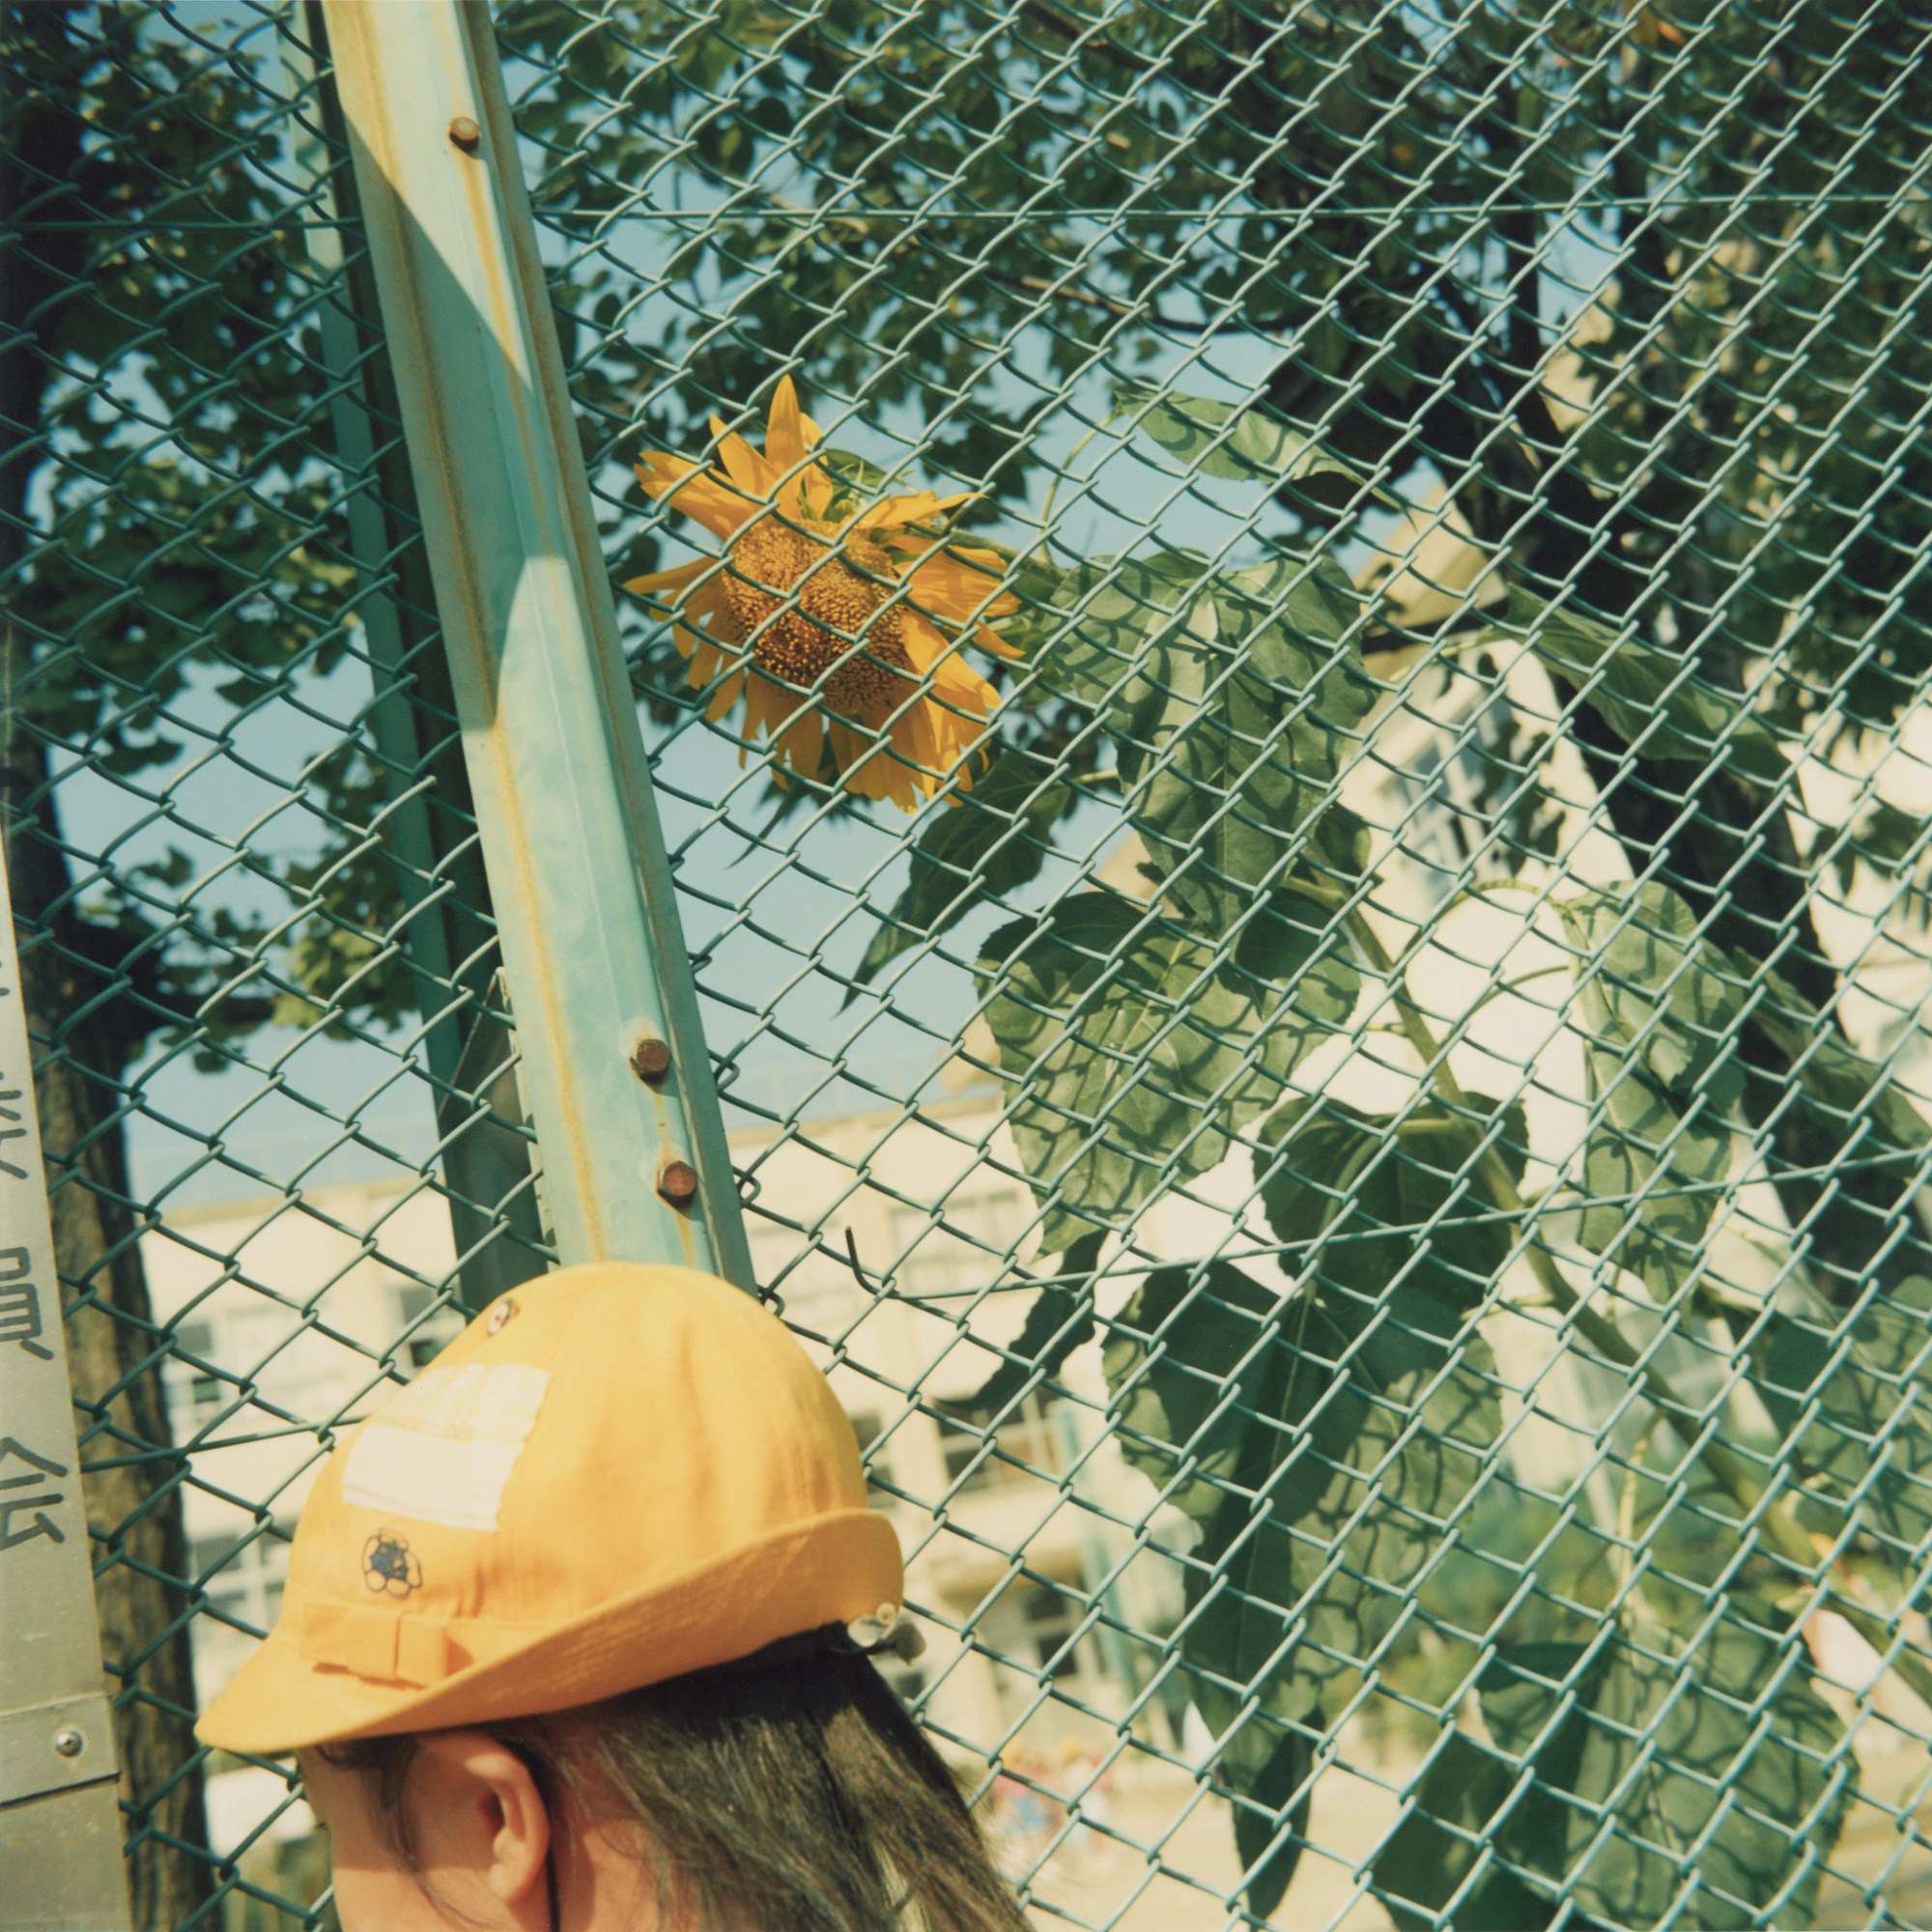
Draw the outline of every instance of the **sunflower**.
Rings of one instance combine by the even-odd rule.
[[[669,612],[691,686],[712,689],[707,714],[716,722],[744,699],[746,735],[770,737],[778,759],[804,777],[817,777],[827,757],[846,789],[913,810],[964,767],[999,699],[963,658],[966,641],[1004,658],[1020,656],[986,621],[1017,611],[1018,598],[997,590],[1003,560],[990,550],[961,548],[932,523],[971,497],[922,493],[884,497],[842,518],[834,518],[835,483],[823,465],[810,458],[821,440],[786,376],[773,394],[763,453],[712,418],[719,469],[663,452],[646,452],[636,469],[645,492],[701,524],[723,546],[722,554],[631,580],[624,586]]]

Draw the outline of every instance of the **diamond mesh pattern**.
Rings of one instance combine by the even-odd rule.
[[[1928,1557],[1927,911],[1931,17],[1906,5],[1020,5],[519,0],[495,11],[611,577],[697,565],[729,542],[639,487],[646,451],[727,467],[790,380],[822,433],[830,525],[888,494],[973,492],[844,548],[840,594],[930,626],[936,660],[870,654],[804,582],[696,574],[620,607],[761,1288],[829,1368],[905,1547],[929,1651],[898,1686],[958,1771],[1037,1922],[1094,1927],[1914,1925],[1927,1916]],[[0,570],[8,579],[6,819],[143,1925],[327,1923],[323,1859],[285,1776],[197,1754],[187,1718],[272,1617],[295,1511],[332,1430],[429,1359],[471,1306],[548,1260],[490,907],[380,325],[315,11],[250,2],[10,14],[5,196],[21,266],[0,296]],[[908,567],[946,556],[974,594],[954,611]]]

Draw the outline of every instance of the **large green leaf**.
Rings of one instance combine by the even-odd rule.
[[[1501,1163],[1513,1183],[1521,1180],[1528,1134],[1522,1109],[1471,1095],[1476,1112],[1464,1115],[1434,1104],[1402,1117],[1370,1115],[1327,1096],[1292,1102],[1265,1123],[1254,1168],[1269,1224],[1285,1244],[1284,1266],[1312,1268],[1321,1281],[1360,1297],[1374,1297],[1384,1284],[1398,1280],[1427,1290],[1456,1310],[1480,1306],[1507,1258],[1518,1227],[1496,1208],[1480,1171],[1486,1151]]]
[[[902,952],[942,934],[981,901],[1012,891],[1037,877],[1050,853],[1052,829],[1078,802],[1076,789],[1024,751],[1009,750],[1001,753],[952,809],[930,813],[912,850],[909,877],[891,912],[868,945],[846,999]]]
[[[1114,398],[1116,413],[1135,415],[1135,426],[1185,469],[1212,478],[1278,484],[1316,474],[1337,474],[1358,483],[1367,482],[1366,474],[1350,459],[1323,445],[1316,436],[1265,411],[1137,384],[1118,386]]]
[[[1011,1123],[1022,1162],[1046,1213],[1041,1243],[1052,1252],[1099,1228],[1121,1228],[1155,1190],[1186,1182],[1224,1157],[1233,1133],[1280,1101],[1291,1069],[1352,1009],[1358,982],[1353,967],[1319,935],[1273,917],[1253,926],[1229,956],[1146,905],[1097,887],[1065,897],[1042,918],[1013,922],[991,936],[980,963],[981,985],[993,993],[986,1013],[1011,1097]]]
[[[1094,1271],[1098,1265],[1103,1237],[1095,1233],[1075,1242],[1061,1256],[1061,1276],[1087,1278],[1077,1282],[1061,1281],[1042,1288],[1029,1307],[1018,1335],[1004,1359],[976,1392],[965,1399],[968,1407],[992,1412],[1003,1409],[1033,1381],[1055,1375],[1073,1352],[1095,1334]]]
[[[1504,1813],[1512,1839],[1521,1837],[1533,1820],[1540,1825],[1556,1807],[1548,1791],[1518,1792],[1521,1779],[1515,1767],[1461,1731],[1450,1729],[1407,1795],[1402,1818],[1378,1850],[1373,1867],[1374,1884],[1402,1932],[1435,1932],[1448,1907],[1448,1923],[1488,1932],[1542,1932],[1559,1909],[1508,1868],[1495,1819]],[[1488,1863],[1467,1890],[1463,1889],[1481,1858]]]
[[[1677,1098],[1616,1052],[1589,1045],[1585,1049],[1586,1089],[1594,1113],[1583,1153],[1580,1207],[1575,1215],[1574,1234],[1582,1246],[1639,1276],[1659,1300],[1674,1295],[1695,1268],[1731,1163],[1732,1136],[1710,1094],[1693,1094],[1681,1110]]]
[[[1899,1543],[1915,1566],[1932,1530],[1932,1281],[1912,1275],[1888,1293],[1877,1290],[1854,1318],[1837,1327],[1827,1309],[1803,1319],[1780,1310],[1765,1326],[1758,1345],[1757,1390],[1807,1478],[1833,1495],[1858,1506],[1865,1523]]]
[[[1512,1813],[1498,1833],[1499,1850],[1597,1919],[1617,1927],[1647,1928],[1662,1921],[1726,1932],[1744,1924],[1808,1924],[1823,1867],[1849,1801],[1855,1763],[1841,1750],[1841,1727],[1812,1683],[1803,1637],[1751,1597],[1732,1597],[1719,1620],[1684,1637],[1634,1607],[1630,1625],[1598,1645],[1542,1643],[1506,1646],[1478,1686],[1484,1720],[1500,1749],[1534,1763],[1538,1784],[1560,1802]]]
[[[1153,1272],[1116,1321],[1103,1359],[1121,1415],[1122,1451],[1201,1531],[1189,1559],[1181,1649],[1208,1716],[1218,1699],[1252,1700],[1278,1723],[1293,1725],[1336,1714],[1346,1703],[1475,1482],[1501,1423],[1492,1358],[1481,1338],[1462,1333],[1461,1317],[1432,1294],[1402,1285],[1370,1300],[1312,1286],[1278,1295],[1227,1264],[1197,1270],[1175,1266]]]
[[[1585,1035],[1585,1088],[1593,1108],[1576,1208],[1568,1229],[1581,1245],[1638,1275],[1660,1300],[1675,1294],[1696,1265],[1731,1163],[1732,1144],[1726,1117],[1743,1088],[1743,1070],[1735,1043],[1743,1001],[1724,956],[1696,936],[1694,915],[1676,893],[1651,883],[1626,893],[1587,892],[1556,902],[1571,944],[1577,993],[1569,1017]]]
[[[1719,1079],[1726,1100],[1734,1095],[1740,1077],[1730,1065],[1742,997],[1721,954],[1697,937],[1695,917],[1684,899],[1667,888],[1651,882],[1622,895],[1595,890],[1554,901],[1576,956],[1577,1013],[1602,1045],[1631,1054],[1656,1082],[1677,1094],[1711,1083],[1712,1070],[1725,1063]]]
[[[1116,746],[1128,810],[1176,908],[1209,931],[1220,932],[1244,916],[1259,886],[1280,877],[1295,846],[1321,835],[1309,822],[1328,799],[1375,693],[1346,637],[1362,611],[1360,598],[1330,560],[1288,554],[1237,571],[1210,574],[1205,559],[1158,551],[1142,558],[1095,558],[1064,574],[1053,597],[1068,613],[1065,630],[1037,655],[1038,673],[1051,688],[1096,711]],[[1322,856],[1356,843],[1350,836],[1321,843]]]
[[[1200,1694],[1204,1718],[1218,1734],[1227,1731],[1215,1759],[1220,1782],[1230,1787],[1236,1846],[1246,1879],[1244,1888],[1252,1915],[1264,1920],[1281,1902],[1303,1852],[1312,1805],[1315,1740],[1306,1729],[1285,1729],[1258,1717],[1238,1723],[1236,1698],[1206,1686]]]
[[[1150,678],[1158,679],[1160,664],[1144,665],[1150,639],[1161,644],[1187,624],[1197,589],[1209,567],[1205,559],[1179,552],[1157,551],[1140,557],[1094,556],[1061,574],[1051,593],[1054,610],[1065,613],[1055,638],[1037,659],[1038,676],[1052,691],[1098,710],[1135,705]]]
[[[1833,1121],[1849,1142],[1873,1135],[1891,1148],[1909,1153],[1932,1148],[1932,1125],[1895,1083],[1895,1063],[1880,1065],[1857,1053],[1845,1039],[1835,1021],[1823,1013],[1776,973],[1765,971],[1741,954],[1730,955],[1739,977],[1748,980],[1762,973],[1765,992],[1752,1005],[1750,1017],[1790,1062],[1804,1099]]]
[[[1309,822],[1329,801],[1375,695],[1343,639],[1361,603],[1326,561],[1285,555],[1251,569],[1208,578],[1183,627],[1167,633],[1103,714],[1118,745],[1133,820],[1175,905],[1212,931],[1239,919],[1260,887],[1276,882],[1311,833]]]
[[[1509,592],[1509,622],[1493,625],[1500,636],[1524,641],[1547,668],[1579,690],[1584,699],[1632,749],[1649,757],[1707,764],[1720,761],[1730,770],[1765,785],[1779,784],[1790,769],[1770,727],[1751,712],[1746,695],[1721,691],[1697,677],[1693,664],[1634,637],[1621,636],[1611,626],[1569,605],[1558,607],[1517,584]]]

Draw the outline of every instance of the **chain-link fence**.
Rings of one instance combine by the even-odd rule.
[[[1932,14],[1903,4],[1438,5],[516,0],[495,21],[605,554],[613,581],[758,1285],[828,1364],[902,1540],[929,1650],[898,1686],[956,1768],[1037,1921],[1101,1928],[1911,1925],[1932,1918],[1928,1219],[1932,590]],[[382,308],[318,6],[180,4],[7,8],[0,419],[8,845],[139,1925],[327,1923],[324,1858],[285,1770],[199,1753],[190,1716],[274,1615],[291,1523],[329,1435],[556,1245],[492,911],[518,877],[479,835]],[[50,1318],[0,1285],[0,1344]]]

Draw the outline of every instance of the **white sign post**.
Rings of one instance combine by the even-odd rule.
[[[0,847],[0,1926],[11,1932],[125,1932],[129,1928],[111,1711],[101,1662],[92,1573],[18,959],[4,861]]]

